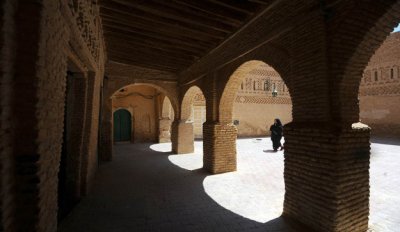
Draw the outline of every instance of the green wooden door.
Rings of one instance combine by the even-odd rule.
[[[114,140],[115,142],[124,141],[130,141],[131,139],[131,117],[130,112],[124,109],[121,109],[114,112]]]

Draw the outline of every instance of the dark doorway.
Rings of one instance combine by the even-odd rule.
[[[70,117],[71,117],[69,108],[71,107],[71,82],[73,77],[73,73],[71,71],[67,71],[66,82],[65,104],[64,107],[64,120],[63,135],[63,139],[61,155],[58,178],[58,220],[63,219],[73,207],[69,207],[69,202],[70,200],[68,195],[67,182],[67,165],[68,143],[69,127]]]
[[[78,68],[74,68],[73,64],[69,65],[66,77],[66,85],[64,113],[63,136],[63,141],[61,151],[61,156],[59,169],[58,198],[58,204],[59,208],[58,215],[59,220],[65,217],[79,201],[81,197],[81,186],[82,148],[83,136],[85,124],[84,123],[86,102],[85,104],[87,85],[87,80],[82,72]]]
[[[124,109],[121,109],[114,112],[114,141],[117,142],[126,141],[130,141],[131,139],[131,116],[130,112]]]

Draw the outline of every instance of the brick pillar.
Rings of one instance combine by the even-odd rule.
[[[112,111],[112,99],[110,98],[108,99],[104,99],[101,127],[101,142],[100,157],[102,161],[110,161],[112,160],[113,148],[113,121],[112,123],[113,118]]]
[[[207,122],[203,124],[203,168],[209,172],[214,174],[219,173],[223,173],[227,172],[236,171],[237,167],[236,160],[236,150],[237,128],[232,124],[221,124],[214,122]]]
[[[362,124],[355,124],[347,129],[339,128],[329,125],[298,125],[290,124],[285,127],[285,163],[284,176],[286,189],[283,215],[293,218],[319,231],[355,232],[367,231],[369,210],[369,184],[370,128]]]
[[[193,123],[188,123],[175,120],[172,124],[172,133],[171,137],[172,147],[172,152],[176,154],[194,153],[194,142],[193,127]]]

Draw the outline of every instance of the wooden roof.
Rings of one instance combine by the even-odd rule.
[[[100,9],[108,56],[111,61],[177,73],[186,69],[237,31],[269,4],[270,0],[100,0]]]

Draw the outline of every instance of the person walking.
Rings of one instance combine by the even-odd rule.
[[[271,138],[273,145],[273,150],[276,151],[277,151],[279,147],[283,150],[283,147],[281,143],[281,139],[283,134],[283,127],[281,122],[280,119],[276,118],[273,125],[272,124],[270,128],[271,134]]]

